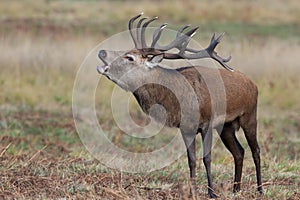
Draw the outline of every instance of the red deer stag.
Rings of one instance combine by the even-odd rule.
[[[223,34],[216,38],[214,34],[208,47],[202,50],[196,50],[188,47],[191,37],[196,33],[197,27],[183,33],[190,26],[185,26],[178,30],[176,37],[170,44],[163,46],[157,43],[166,24],[162,25],[154,31],[152,44],[148,46],[145,37],[145,31],[148,25],[157,18],[151,19],[145,22],[146,18],[141,18],[137,24],[134,32],[132,23],[143,15],[141,14],[132,18],[129,22],[129,30],[132,38],[135,45],[134,49],[127,51],[114,51],[100,50],[98,56],[104,64],[104,66],[98,66],[97,71],[127,91],[131,91],[144,112],[151,115],[155,120],[161,121],[161,111],[150,112],[151,107],[158,104],[164,107],[167,126],[180,128],[181,133],[187,149],[187,154],[191,180],[196,177],[196,161],[195,138],[197,133],[201,133],[203,145],[203,161],[206,169],[206,173],[208,181],[208,193],[211,198],[217,197],[212,187],[211,162],[212,129],[216,129],[223,143],[233,156],[235,165],[234,187],[232,191],[236,192],[240,190],[244,154],[244,150],[234,134],[241,126],[251,150],[256,169],[258,191],[262,193],[260,161],[260,151],[257,139],[257,97],[258,93],[256,85],[244,75],[241,72],[235,71],[225,64],[230,60],[230,57],[225,59],[219,56],[214,49],[218,44],[222,38]],[[164,59],[199,59],[201,58],[212,58],[222,65],[223,69],[215,69],[198,66],[190,66],[174,69],[163,68],[158,64]],[[217,93],[219,87],[209,91],[206,80],[216,81],[216,76],[220,76],[222,81],[226,99],[216,99],[225,103],[226,109],[224,115],[218,117],[218,112],[212,112],[212,106],[220,102],[212,102],[211,96],[211,92]],[[166,84],[172,85],[176,94],[167,87],[165,87]],[[177,49],[178,53],[170,53],[170,49]],[[220,122],[216,119],[222,116],[224,120]],[[196,98],[192,97],[194,93]]]

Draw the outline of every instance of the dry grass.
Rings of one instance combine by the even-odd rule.
[[[78,69],[84,58],[88,53],[100,40],[93,36],[89,38],[73,37],[66,39],[54,39],[47,37],[40,38],[18,36],[11,37],[7,36],[2,40],[1,45],[5,50],[0,55],[1,72],[0,77],[0,103],[5,104],[19,104],[39,108],[57,108],[70,105],[73,82]],[[299,75],[300,69],[297,59],[300,49],[298,42],[290,41],[284,41],[277,39],[251,40],[233,41],[229,38],[225,38],[219,51],[221,55],[228,55],[229,51],[233,58],[230,64],[235,68],[242,71],[257,82],[260,90],[260,101],[262,108],[266,105],[284,109],[300,110],[299,97]],[[101,92],[108,94],[112,89],[112,84],[105,81],[101,83]],[[212,65],[208,61],[203,64]],[[200,43],[208,43],[206,40]],[[105,85],[111,85],[106,88]]]
[[[60,113],[38,112],[16,112],[2,112],[1,122],[5,122],[7,128],[1,125],[0,150],[0,198],[78,198],[87,198],[130,199],[134,198],[149,199],[175,199],[188,197],[190,185],[188,177],[188,168],[185,156],[163,169],[154,172],[137,174],[124,173],[107,168],[89,155],[80,142],[75,132],[72,116]],[[232,190],[233,162],[231,155],[226,151],[224,146],[219,142],[213,147],[213,170],[214,184],[218,195],[223,199],[251,199],[255,198],[266,199],[298,199],[300,194],[299,187],[299,174],[300,170],[299,155],[300,151],[294,139],[286,140],[287,136],[292,136],[293,132],[300,130],[300,116],[294,116],[283,119],[274,118],[260,118],[260,138],[262,154],[262,166],[265,195],[261,197],[255,192],[256,184],[255,179],[254,166],[249,149],[246,149],[246,153],[243,173],[243,191],[233,196]],[[197,189],[199,198],[206,199],[206,178],[200,157],[197,161],[198,170]],[[246,141],[238,134],[244,146]],[[284,130],[285,136],[279,133]],[[119,139],[120,143],[125,142]]]
[[[36,38],[32,36],[26,37],[20,36],[7,37],[1,41],[1,47],[6,50],[2,52],[1,61],[1,65],[0,84],[1,89],[0,102],[14,104],[25,104],[31,107],[53,108],[62,105],[70,105],[71,101],[71,96],[73,84],[76,72],[85,56],[93,45],[94,41],[87,39],[83,40],[79,38],[59,39],[54,39],[48,36]]]
[[[0,7],[1,18],[13,18],[17,19],[40,18],[45,18],[57,20],[62,20],[65,22],[74,22],[79,20],[92,21],[100,20],[101,21],[110,21],[112,17],[116,21],[126,21],[128,16],[142,11],[150,15],[156,15],[160,16],[165,20],[176,22],[189,21],[189,23],[203,21],[223,21],[255,23],[263,24],[268,23],[286,23],[299,24],[299,4],[297,0],[278,1],[266,0],[262,2],[258,1],[248,1],[244,0],[240,1],[232,0],[221,1],[221,0],[212,1],[206,0],[197,2],[190,0],[183,2],[179,0],[155,1],[156,2],[144,0],[140,2],[134,1],[74,1],[70,0],[60,1],[50,1],[44,0],[38,1],[26,0],[21,2],[14,0],[3,0]]]
[[[231,156],[218,141],[213,150],[213,174],[216,191],[222,199],[300,199],[300,165],[299,161],[300,103],[300,68],[297,59],[300,51],[299,34],[300,5],[297,0],[281,1],[277,0],[255,1],[241,1],[229,0],[208,1],[147,1],[138,2],[126,1],[35,1],[31,0],[21,1],[4,0],[0,2],[0,92],[0,198],[30,198],[47,199],[60,198],[155,199],[175,199],[187,197],[189,193],[188,168],[185,156],[164,169],[146,174],[133,174],[123,173],[109,169],[90,156],[81,143],[76,133],[71,113],[71,98],[73,84],[77,70],[88,52],[106,37],[125,30],[128,17],[142,11],[149,16],[160,15],[160,22],[166,21],[180,25],[187,23],[200,24],[203,28],[196,40],[205,45],[213,31],[221,32],[224,28],[227,33],[218,50],[221,55],[231,54],[233,58],[230,64],[236,69],[241,70],[257,83],[259,88],[259,141],[262,153],[262,166],[265,195],[259,198],[255,191],[255,180],[254,167],[249,149],[246,149],[246,159],[243,172],[243,191],[233,196],[232,191],[233,161]],[[99,118],[104,124],[104,128],[116,144],[136,152],[145,151],[145,145],[150,151],[171,135],[166,135],[153,139],[152,143],[140,143],[126,139],[114,124],[110,108],[110,95],[114,85],[110,82],[102,79],[97,90],[97,108]],[[201,199],[206,198],[206,180],[201,160],[199,158],[197,189]],[[142,120],[137,105],[133,102],[132,110],[136,120]],[[242,133],[237,133],[243,145],[247,146]],[[248,29],[252,23],[254,29]],[[212,64],[208,60],[203,64]]]

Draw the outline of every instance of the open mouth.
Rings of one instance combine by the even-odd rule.
[[[107,71],[108,71],[109,67],[108,65],[103,65],[105,66],[97,66],[96,68],[99,74],[106,76],[108,79],[113,81],[109,75]]]
[[[97,69],[98,73],[103,74],[104,74],[108,71],[109,67],[109,66],[105,64],[104,66],[97,66]]]

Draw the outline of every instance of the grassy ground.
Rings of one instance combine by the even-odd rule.
[[[120,172],[105,167],[91,156],[82,145],[76,133],[71,114],[43,111],[19,111],[2,112],[1,119],[1,140],[0,159],[1,163],[0,172],[1,177],[0,194],[1,198],[59,198],[63,197],[74,198],[97,198],[122,199],[133,198],[162,199],[167,198],[171,199],[186,198],[189,194],[188,168],[185,155],[174,163],[164,169],[148,173],[133,174]],[[213,162],[212,167],[215,187],[218,195],[223,199],[251,199],[255,198],[268,199],[299,199],[299,177],[300,167],[299,156],[300,152],[299,145],[300,117],[296,114],[289,114],[288,116],[274,117],[260,117],[259,140],[261,146],[263,183],[265,193],[263,197],[259,197],[255,192],[256,184],[255,171],[249,148],[246,148],[243,181],[243,191],[235,195],[232,194],[233,161],[231,156],[219,141],[212,150]],[[206,198],[206,178],[200,157],[197,162],[198,171],[197,186],[200,198]],[[122,136],[117,141],[130,151],[139,152],[139,143],[134,143],[129,144],[122,140]],[[238,135],[244,147],[246,147],[246,143],[240,132]],[[111,131],[112,137],[117,135],[119,131]]]
[[[186,24],[201,25],[196,41],[206,44],[212,32],[226,31],[227,35],[223,40],[218,50],[222,56],[230,52],[233,57],[231,65],[245,73],[256,82],[259,88],[259,127],[258,132],[261,149],[263,182],[265,194],[260,198],[255,191],[255,173],[251,155],[242,133],[237,134],[246,150],[246,155],[243,173],[243,191],[235,195],[232,194],[233,160],[222,144],[218,141],[212,152],[213,158],[213,178],[217,194],[223,199],[300,199],[300,147],[300,101],[300,68],[298,60],[300,49],[299,37],[300,29],[299,19],[300,7],[297,0],[281,1],[268,0],[261,2],[227,0],[223,1],[187,1],[183,4],[179,1],[172,1],[172,9],[169,1],[133,1],[48,1],[17,1],[5,0],[0,2],[0,161],[0,198],[66,198],[151,199],[170,199],[187,198],[190,187],[186,157],[182,156],[179,160],[164,169],[149,173],[134,174],[124,173],[107,168],[92,157],[81,143],[74,126],[71,109],[72,88],[76,73],[84,58],[93,47],[106,38],[120,31],[126,30],[128,17],[143,11],[148,15],[161,17],[159,23],[170,22],[171,28]],[[115,125],[110,109],[110,94],[114,85],[106,80],[101,80],[97,94],[97,109],[99,118],[110,138],[118,145],[133,152],[150,151],[171,135],[164,135],[155,139],[155,145],[128,140]],[[206,198],[206,181],[203,164],[199,157],[197,165],[198,171],[197,186],[200,198]],[[134,101],[133,112],[137,120],[141,120],[139,111]]]

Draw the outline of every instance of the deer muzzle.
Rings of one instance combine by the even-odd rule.
[[[105,59],[107,56],[107,52],[104,50],[100,50],[98,54],[98,56],[100,59],[104,64],[104,66],[97,66],[97,69],[98,73],[103,74],[105,74],[109,68],[109,65]]]

